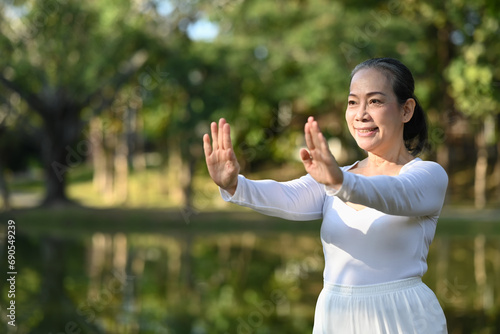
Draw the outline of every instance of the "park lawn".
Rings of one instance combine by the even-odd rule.
[[[52,209],[39,208],[32,204],[30,208],[22,206],[14,210],[0,212],[0,224],[6,224],[9,219],[15,219],[18,231],[32,235],[47,234],[65,236],[98,232],[170,233],[190,233],[195,234],[252,231],[257,233],[278,232],[306,232],[319,234],[321,221],[305,222],[293,222],[260,214],[222,201],[217,188],[204,173],[198,173],[194,181],[195,196],[192,208],[184,209],[178,206],[178,202],[168,191],[167,177],[160,168],[149,168],[141,172],[130,173],[129,182],[129,197],[124,204],[109,203],[93,188],[91,166],[84,165],[69,172],[68,195],[81,204],[71,207]],[[438,222],[437,235],[456,235],[471,236],[483,233],[487,235],[500,235],[500,209],[494,208],[479,211],[465,206],[446,205]],[[14,179],[11,183],[12,193],[28,193],[42,198],[43,190],[42,173],[35,173],[35,178]],[[263,175],[253,175],[262,179]]]
[[[126,202],[116,203],[98,193],[92,183],[92,169],[90,165],[84,164],[68,172],[68,196],[80,204],[73,207],[50,209],[36,207],[37,200],[21,203],[16,210],[0,212],[0,224],[4,224],[10,219],[16,220],[19,231],[30,234],[54,234],[58,235],[91,234],[97,231],[105,232],[170,233],[216,233],[250,231],[258,233],[275,232],[302,232],[319,233],[321,221],[293,222],[266,216],[222,201],[217,188],[203,171],[198,171],[194,180],[194,190],[193,208],[184,209],[178,206],[180,202],[169,188],[170,177],[160,168],[152,167],[139,172],[132,172],[129,177],[129,194]],[[446,205],[439,220],[437,230],[437,235],[458,235],[469,236],[483,233],[487,235],[500,235],[500,209],[494,208],[478,211],[466,206],[454,205]],[[27,194],[40,201],[43,195],[43,174],[40,170],[29,177],[13,178],[9,184],[13,194],[25,194],[20,200],[24,202]],[[279,177],[268,170],[265,175],[250,175],[250,178]],[[284,169],[286,173],[285,179],[293,177],[293,170]]]

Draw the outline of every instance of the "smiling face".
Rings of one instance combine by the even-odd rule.
[[[411,106],[414,100],[410,99],[402,107],[398,102],[389,79],[384,73],[379,70],[370,68],[357,71],[352,78],[350,88],[346,113],[346,120],[351,134],[355,139],[359,147],[368,152],[378,155],[385,155],[394,150],[400,150],[402,144],[404,148],[403,131],[405,122],[409,121],[413,113]]]

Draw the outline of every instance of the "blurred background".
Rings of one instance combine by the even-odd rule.
[[[292,222],[267,217],[224,203],[206,171],[201,139],[212,121],[224,116],[230,123],[236,153],[246,177],[288,180],[305,174],[297,152],[304,145],[303,125],[310,114],[316,116],[338,161],[345,165],[363,157],[343,123],[351,71],[357,63],[372,57],[390,56],[401,60],[414,72],[417,95],[428,114],[430,146],[421,158],[437,161],[447,170],[450,180],[445,206],[428,259],[429,269],[423,280],[434,290],[446,313],[450,333],[500,333],[500,3],[495,0],[391,0],[387,1],[363,0],[107,0],[5,0],[0,3],[0,191],[1,195],[0,256],[0,333],[171,333],[186,334],[311,333],[315,302],[322,286],[323,255],[319,238],[320,221]],[[15,220],[16,326],[9,325],[8,244],[7,221]]]

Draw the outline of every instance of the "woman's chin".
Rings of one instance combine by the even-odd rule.
[[[376,148],[377,145],[371,141],[366,140],[366,138],[362,138],[356,140],[358,146],[365,151],[369,152]]]

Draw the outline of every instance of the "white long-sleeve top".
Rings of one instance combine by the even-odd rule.
[[[421,277],[428,270],[426,261],[430,244],[434,236],[438,217],[442,208],[448,182],[447,174],[439,164],[416,158],[402,167],[398,175],[394,176],[377,175],[369,177],[348,172],[353,165],[342,168],[344,179],[341,188],[337,190],[331,189],[317,182],[309,175],[287,182],[279,182],[271,180],[252,181],[239,174],[237,189],[233,196],[221,189],[221,194],[224,200],[253,209],[266,215],[275,216],[290,220],[313,220],[323,218],[321,229],[321,238],[325,259],[324,280],[329,283],[354,286],[383,283],[417,276]],[[367,206],[363,209],[358,211],[345,203],[350,202]]]

